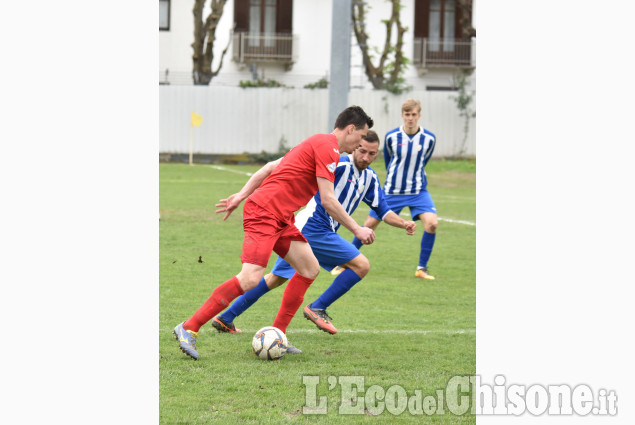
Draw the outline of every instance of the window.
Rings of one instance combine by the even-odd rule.
[[[238,63],[271,62],[293,63],[293,36],[292,32],[293,0],[234,0],[234,16],[233,57]]]
[[[429,27],[430,51],[438,51],[442,48],[445,51],[452,51],[453,47],[455,27],[455,7],[454,0],[430,0]]]
[[[276,16],[277,0],[250,0],[249,21],[249,33],[251,37],[249,43],[250,46],[257,46],[262,44],[266,47],[273,47],[276,40],[272,37],[275,33],[276,23]],[[265,36],[264,40],[261,40],[261,35]]]
[[[292,34],[292,0],[234,0],[234,12],[235,32],[245,32],[251,35],[260,34],[258,35]]]
[[[471,13],[471,0],[462,5],[459,0],[415,0],[414,38],[413,63],[424,68],[431,66],[462,66],[471,67],[471,57],[472,43],[468,36],[463,35],[464,25],[471,25],[471,16],[466,17],[466,13]]]
[[[170,24],[170,0],[159,0],[159,29],[162,31],[168,31]]]
[[[415,38],[427,38],[429,42],[428,50],[432,52],[447,51],[453,51],[454,47],[454,41],[457,36],[458,27],[456,24],[457,15],[456,10],[457,6],[455,0],[417,0],[415,4]]]

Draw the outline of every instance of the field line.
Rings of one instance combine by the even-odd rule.
[[[382,330],[348,329],[338,329],[337,333],[348,333],[371,334],[423,334],[421,335],[430,334],[473,334],[477,331],[474,329],[452,330],[433,330],[411,329],[386,329]],[[291,334],[296,333],[309,333],[314,332],[318,329],[290,329],[286,332]]]
[[[400,334],[404,335],[413,334],[419,334],[423,335],[430,334],[444,334],[448,335],[459,334],[475,334],[476,330],[474,329],[446,330],[448,329],[433,330],[413,329],[386,329],[378,330],[356,329],[338,329],[338,333],[363,334]],[[315,328],[309,329],[288,329],[286,333],[290,334],[309,333],[319,332],[319,329]],[[243,333],[257,332],[257,328],[252,330],[243,328]],[[160,332],[170,332],[174,329],[170,328],[171,329],[161,329]],[[216,329],[206,329],[212,332],[216,333]]]
[[[472,226],[476,226],[477,225],[473,222],[461,220],[457,220],[448,218],[440,217],[436,218],[440,221],[444,221],[454,223],[463,224]],[[403,212],[399,214],[401,215],[400,216],[408,217],[412,217],[409,213]]]
[[[218,170],[231,172],[247,176],[251,176],[254,174],[253,173],[234,170],[230,169],[215,165],[211,165],[210,167]]]
[[[475,226],[477,225],[473,222],[466,221],[462,220],[456,220],[448,218],[441,217],[437,217],[439,221],[444,221],[448,222],[455,223],[463,224],[471,226]]]

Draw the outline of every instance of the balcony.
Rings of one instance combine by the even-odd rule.
[[[414,43],[413,62],[421,72],[425,73],[429,68],[439,68],[443,67],[460,68],[467,70],[471,70],[475,68],[475,40],[464,39],[440,40],[433,40],[426,38],[415,38]]]
[[[238,32],[233,34],[233,60],[238,63],[242,64],[261,63],[277,63],[284,64],[288,70],[298,57],[295,50],[297,47],[297,37],[292,34],[275,34]]]

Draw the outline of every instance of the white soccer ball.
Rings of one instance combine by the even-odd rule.
[[[287,350],[288,342],[286,335],[279,329],[275,327],[269,326],[261,329],[256,332],[252,340],[252,345],[253,351],[261,360],[276,360],[284,356]]]

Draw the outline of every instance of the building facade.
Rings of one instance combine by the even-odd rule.
[[[209,85],[238,86],[241,81],[272,80],[289,87],[301,87],[329,79],[331,38],[332,2],[338,0],[227,0],[215,33],[213,71],[218,68],[223,50],[227,48],[220,71]],[[410,62],[403,74],[405,85],[415,90],[455,90],[457,71],[464,71],[468,76],[468,84],[472,91],[475,87],[475,38],[468,32],[468,27],[475,27],[472,3],[459,0],[401,0],[400,18],[402,25],[407,28],[403,38],[403,54]],[[194,35],[193,0],[159,0],[160,23],[159,46],[159,80],[161,84],[180,85],[192,85],[192,44]],[[365,31],[368,35],[368,44],[376,62],[386,40],[386,26],[381,21],[391,18],[392,2],[385,0],[366,0]],[[361,50],[352,30],[350,44],[350,85],[352,89],[373,89],[365,72]],[[210,12],[209,0],[203,12],[204,19]],[[392,41],[396,41],[396,31],[392,30]]]

